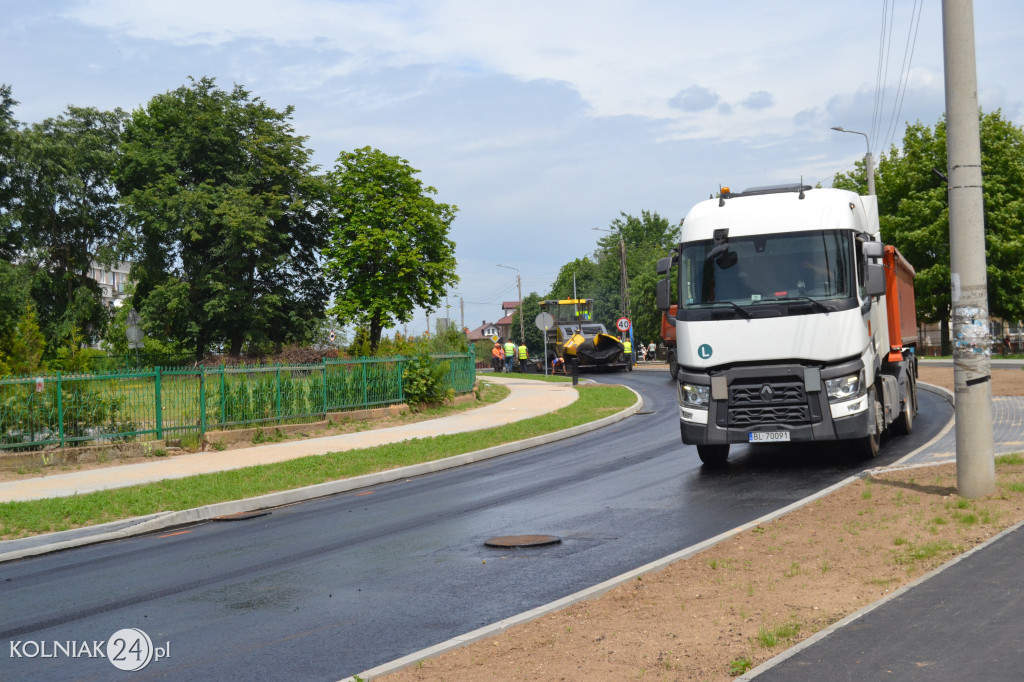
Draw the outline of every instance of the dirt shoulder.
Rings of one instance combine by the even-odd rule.
[[[620,586],[597,599],[580,603],[478,643],[427,660],[387,678],[398,680],[569,680],[630,678],[728,680],[914,580],[1024,518],[1024,459],[997,466],[997,492],[989,498],[965,501],[956,494],[955,464],[887,472],[855,483],[772,522],[747,531],[696,556]],[[1024,395],[1024,370],[994,370],[993,395]],[[921,367],[921,380],[953,390],[953,368]]]
[[[1024,396],[1024,370],[1014,369],[992,369],[992,396]],[[953,380],[954,372],[953,367],[940,367],[921,364],[919,368],[919,381],[943,387],[952,392],[954,388]]]

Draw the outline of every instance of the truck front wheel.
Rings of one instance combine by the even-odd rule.
[[[856,441],[856,446],[859,453],[864,459],[874,458],[878,453],[880,449],[881,435],[884,425],[884,417],[881,404],[877,399],[875,388],[873,387],[868,390],[868,409],[874,420],[874,433],[866,436]]]
[[[727,444],[717,444],[715,445],[698,445],[696,446],[699,457],[704,465],[711,467],[720,467],[725,465],[727,461],[730,446]]]
[[[669,350],[667,358],[669,366],[670,376],[671,374],[672,379],[677,379],[679,368],[675,352]]]

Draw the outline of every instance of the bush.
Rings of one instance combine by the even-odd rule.
[[[435,363],[426,348],[422,348],[410,358],[403,372],[403,389],[406,402],[414,409],[422,405],[430,403],[437,403],[449,400],[454,396],[454,390],[446,386],[445,376],[449,369],[449,362]]]

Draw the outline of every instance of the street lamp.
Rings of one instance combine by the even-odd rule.
[[[518,300],[518,304],[520,316],[520,328],[521,344],[525,346],[525,333],[523,323],[523,304],[521,290],[521,274],[518,268],[497,264],[498,267],[514,270],[517,272],[517,287],[519,299]]]
[[[875,186],[873,158],[867,133],[858,131],[848,130],[840,126],[833,126],[831,129],[836,131],[857,134],[864,136],[867,144],[867,149],[865,158],[865,162],[868,188],[868,195],[876,195]]]

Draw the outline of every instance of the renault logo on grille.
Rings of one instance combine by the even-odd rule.
[[[764,385],[760,391],[759,394],[763,402],[769,402],[773,400],[775,393],[770,385]]]

